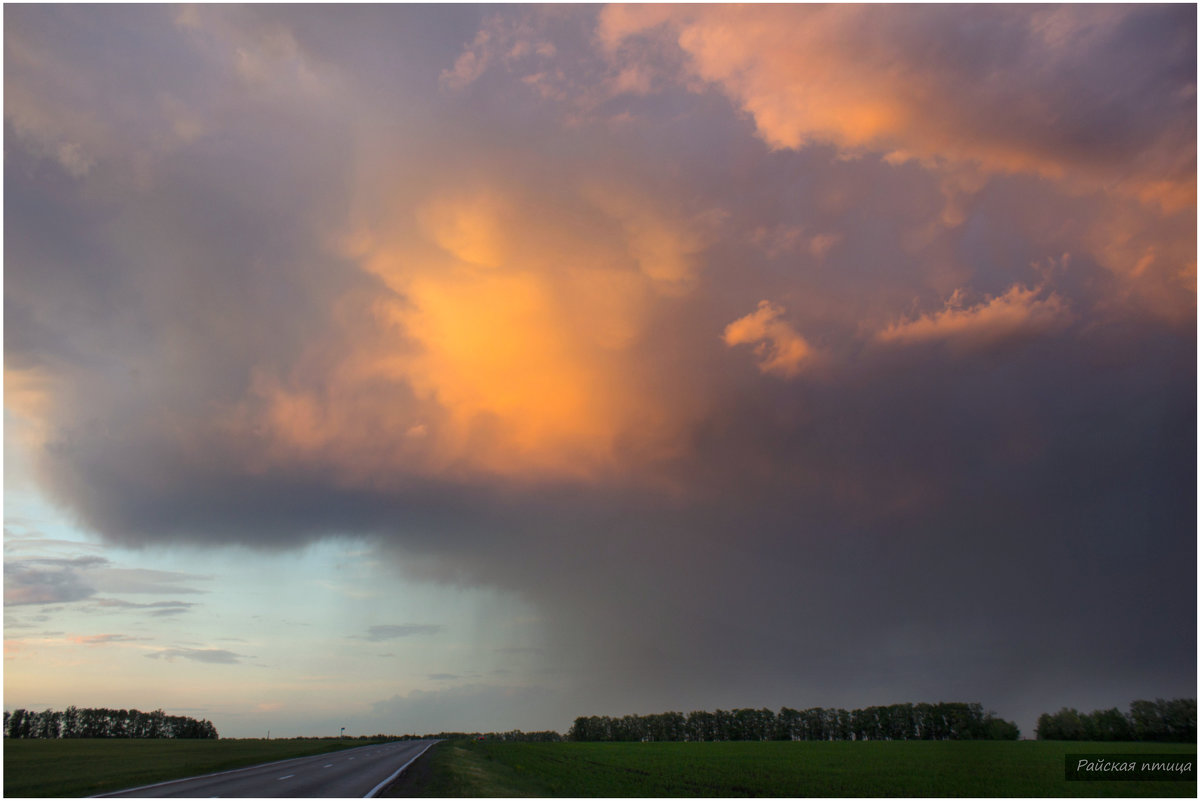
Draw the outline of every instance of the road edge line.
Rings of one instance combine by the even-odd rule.
[[[442,740],[434,740],[400,768],[362,797],[365,798],[375,798],[378,793],[395,780],[414,762],[421,756],[431,747]]]

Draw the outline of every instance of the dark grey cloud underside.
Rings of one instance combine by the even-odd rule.
[[[600,713],[610,704],[658,707],[749,703],[864,704],[910,698],[977,697],[1027,722],[1049,703],[1118,704],[1121,696],[1186,694],[1194,680],[1195,448],[1195,346],[1151,328],[1099,352],[1075,330],[1050,342],[947,367],[933,348],[896,363],[868,363],[836,385],[783,385],[728,399],[728,408],[692,435],[696,456],[674,467],[708,498],[682,510],[638,490],[561,487],[525,493],[484,487],[427,487],[386,494],[332,490],[333,476],[194,474],[175,467],[186,493],[148,498],[104,485],[113,472],[80,476],[107,504],[90,510],[95,525],[127,542],[206,541],[285,547],[332,532],[367,532],[433,577],[502,586],[539,603],[574,653],[601,651],[587,660],[596,680],[579,702]],[[123,473],[161,470],[165,461],[153,454],[121,460]],[[82,462],[57,465],[59,475]]]
[[[844,214],[845,260],[820,278],[802,275],[722,241],[710,248],[703,275],[710,297],[683,299],[646,345],[651,361],[710,376],[713,410],[686,434],[687,455],[656,469],[688,489],[686,504],[635,484],[518,486],[410,477],[386,491],[347,488],[332,472],[299,463],[255,474],[240,469],[246,444],[203,423],[212,407],[241,399],[255,367],[291,365],[306,343],[339,336],[327,300],[375,284],[350,265],[323,254],[315,223],[344,204],[349,138],[331,124],[314,147],[265,113],[234,119],[224,135],[174,155],[153,195],[127,197],[123,212],[85,193],[6,125],[6,361],[15,367],[52,366],[67,383],[52,442],[38,460],[45,485],[91,529],[120,544],[244,545],[275,550],[338,534],[368,535],[416,576],[510,589],[538,605],[575,684],[560,727],[573,715],[741,705],[847,705],[958,698],[981,701],[1028,727],[1037,713],[1068,704],[1084,708],[1196,692],[1196,319],[1172,323],[1135,311],[1090,319],[1113,278],[1080,257],[1059,281],[1078,322],[1054,333],[960,358],[937,343],[898,351],[856,342],[826,380],[778,381],[718,342],[724,324],[793,286],[791,309],[821,318],[819,298],[844,299],[871,285],[907,302],[918,256],[879,250],[939,197],[936,182],[911,168],[875,175],[873,162],[837,163],[828,147],[763,157],[734,116],[684,139],[644,144],[624,166],[668,162],[694,192],[725,200],[728,163],[710,157],[684,171],[699,153],[737,153],[759,193],[733,206],[732,219],[832,223],[815,199],[818,188],[841,182],[862,201]],[[970,222],[943,243],[979,290],[998,294],[1015,280],[1036,281],[1025,265],[1055,250],[1054,219],[1017,242],[1012,199],[1039,188],[1033,180],[1001,176],[979,195]],[[1154,71],[1124,78],[1105,63],[1088,78],[1119,83],[1121,103],[1067,106],[1063,148],[1134,149],[1165,116]],[[373,97],[387,99],[387,82],[370,70],[384,35],[354,11],[327,28],[316,10],[277,11],[319,57],[363,71]],[[1133,16],[1119,64],[1138,63],[1180,16],[1191,18],[1192,39],[1170,49],[1195,63],[1194,9]],[[81,600],[94,592],[63,565],[25,569],[7,582],[43,582],[49,599]],[[232,664],[239,656],[224,650],[175,649],[148,655]],[[474,28],[455,13],[442,67],[449,66]],[[436,633],[382,625],[368,640]],[[938,53],[957,64],[972,64],[974,48]],[[1152,62],[1177,84],[1178,56]],[[1085,129],[1112,131],[1111,141],[1078,142]],[[37,9],[9,10],[5,19],[40,19]],[[681,114],[662,123],[667,134],[689,127]],[[543,153],[552,167],[575,142]],[[184,81],[166,62],[158,82]],[[436,706],[433,696],[390,706]]]

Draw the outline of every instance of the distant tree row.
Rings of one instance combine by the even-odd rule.
[[[1064,708],[1053,714],[1042,714],[1037,721],[1036,734],[1038,740],[1116,741],[1195,742],[1197,737],[1197,700],[1193,699],[1160,700],[1151,701],[1141,700],[1133,701],[1127,714],[1114,707],[1106,710],[1096,710],[1089,714],[1079,712],[1072,708]]]
[[[985,712],[979,703],[943,703],[876,706],[854,710],[814,708],[800,711],[784,707],[777,714],[769,709],[745,709],[664,713],[649,715],[629,715],[619,718],[598,716],[576,718],[567,738],[576,741],[730,741],[763,740],[942,740],[977,739],[1014,740],[1020,736],[1016,725]]]
[[[517,730],[500,733],[493,732],[480,735],[484,740],[495,740],[509,742],[563,742],[564,736],[555,731],[544,731],[526,732]]]
[[[395,738],[400,740],[439,739],[449,740],[458,739],[466,739],[513,742],[560,742],[565,739],[563,735],[555,731],[546,731],[526,732],[517,730],[499,733],[495,732],[482,733],[478,732],[469,733],[463,732],[442,732],[435,734],[411,734],[401,735]]]
[[[63,711],[47,710],[36,712],[19,709],[4,712],[4,737],[9,738],[33,738],[46,739],[69,738],[162,738],[185,739],[218,739],[218,732],[210,721],[181,716],[167,715],[162,709],[151,712],[142,712],[138,710],[116,710],[100,708],[77,708],[72,706]]]

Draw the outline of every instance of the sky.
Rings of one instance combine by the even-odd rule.
[[[210,718],[224,737],[567,729],[576,716],[745,707],[860,707],[922,701],[977,701],[1031,735],[1037,715],[1071,705],[1083,711],[1196,694],[1196,6],[1007,6],[227,6],[7,5],[4,10],[4,708],[133,707]]]

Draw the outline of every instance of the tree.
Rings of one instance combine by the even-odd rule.
[[[1095,739],[1101,741],[1128,741],[1133,739],[1133,732],[1128,718],[1115,707],[1105,710],[1097,710],[1090,715],[1091,721],[1091,730],[1094,734]]]
[[[1136,700],[1130,704],[1130,719],[1135,739],[1143,741],[1160,741],[1166,738],[1168,732],[1164,721],[1161,716],[1160,708],[1158,703],[1144,700]]]
[[[801,720],[799,711],[786,707],[782,707],[777,715],[775,728],[774,739],[779,740],[798,740],[801,729]]]
[[[831,720],[833,732],[832,739],[839,740],[850,740],[851,722],[850,713],[844,709],[836,709],[832,715]]]
[[[6,732],[7,736],[14,739],[25,738],[29,736],[30,727],[29,722],[29,713],[21,707],[12,712]]]
[[[1065,707],[1058,712],[1059,724],[1059,729],[1061,733],[1061,739],[1066,740],[1083,740],[1085,733],[1085,728],[1077,710]]]
[[[1014,723],[997,718],[989,715],[985,720],[983,731],[983,735],[984,739],[993,740],[1018,740],[1020,735],[1019,729]]]
[[[1196,699],[1177,699],[1170,701],[1161,700],[1157,701],[1168,739],[1173,742],[1194,742],[1196,738],[1197,705]]]
[[[67,738],[75,738],[80,736],[79,710],[73,705],[68,707],[63,713],[62,732],[62,737]]]

